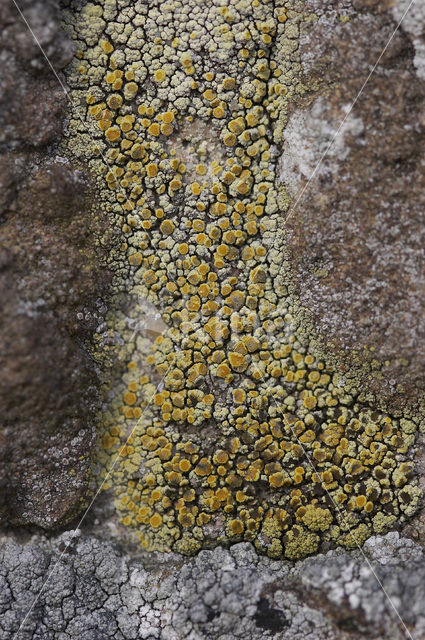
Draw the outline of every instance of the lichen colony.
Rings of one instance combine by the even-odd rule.
[[[303,3],[284,0],[181,0],[157,1],[103,0],[73,4],[65,14],[66,28],[76,42],[76,56],[65,74],[71,90],[68,130],[63,143],[64,153],[87,163],[99,179],[99,196],[121,238],[111,262],[116,275],[116,299],[131,301],[131,310],[117,309],[109,318],[108,333],[121,336],[120,358],[126,370],[114,386],[102,416],[102,445],[98,463],[104,476],[129,433],[133,432],[106,484],[115,490],[120,520],[136,533],[145,549],[193,553],[202,548],[244,540],[252,541],[260,552],[275,557],[300,558],[336,543],[351,548],[372,534],[384,532],[416,511],[420,498],[408,452],[414,443],[415,421],[391,416],[362,401],[359,387],[332,366],[315,347],[314,333],[307,329],[293,289],[286,249],[284,219],[291,202],[275,170],[290,105],[306,92],[298,52],[299,30],[313,17],[303,14]],[[124,320],[144,313],[147,302],[158,310],[167,328],[152,344]]]

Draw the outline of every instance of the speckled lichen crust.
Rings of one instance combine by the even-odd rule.
[[[218,548],[204,551],[182,563],[176,554],[155,554],[155,568],[151,567],[146,553],[137,559],[125,555],[114,545],[97,537],[66,533],[56,539],[35,537],[26,545],[11,539],[0,538],[0,640],[11,640],[28,609],[28,602],[38,595],[39,599],[18,636],[22,640],[213,640],[220,638],[228,640],[347,640],[392,640],[406,637],[388,599],[396,603],[413,637],[417,640],[425,638],[425,618],[422,611],[425,594],[425,560],[423,550],[410,539],[399,537],[396,532],[370,538],[363,549],[382,585],[382,589],[360,551],[339,552],[334,551],[295,563],[276,561],[258,555],[250,543],[235,544],[229,549]],[[53,570],[54,577],[39,594],[41,577]],[[68,549],[58,563],[59,554],[66,544]]]
[[[202,548],[245,540],[272,557],[300,558],[332,544],[354,547],[375,532],[382,533],[415,512],[421,498],[410,457],[417,426],[413,420],[396,419],[360,402],[358,389],[316,354],[302,325],[290,284],[290,270],[286,259],[283,219],[290,203],[283,186],[278,186],[274,173],[289,103],[304,93],[297,47],[304,5],[284,0],[186,0],[154,1],[100,0],[70,8],[64,19],[77,45],[77,54],[67,73],[73,99],[66,142],[68,154],[85,158],[103,179],[101,196],[123,236],[115,266],[120,290],[155,304],[168,328],[145,359],[143,344],[116,313],[109,327],[122,335],[127,369],[104,416],[102,476],[131,429],[135,429],[107,483],[115,488],[121,521],[135,531],[145,549],[193,553]]]
[[[147,555],[137,559],[124,555],[115,545],[93,536],[71,535],[67,532],[57,539],[34,537],[26,545],[11,539],[0,538],[0,584],[2,589],[0,607],[0,640],[11,640],[28,609],[28,602],[38,595],[39,599],[18,636],[20,640],[214,640],[221,638],[231,640],[350,640],[354,637],[364,640],[393,640],[405,637],[388,599],[396,602],[415,640],[425,638],[423,603],[425,595],[425,558],[420,546],[394,532],[368,539],[364,550],[385,591],[380,586],[363,556],[357,551],[338,553],[333,551],[294,564],[260,557],[250,543],[235,544],[229,549],[218,548],[204,551],[182,563],[177,554],[155,554],[155,568],[151,568]],[[54,577],[39,594],[41,577],[54,570]],[[69,548],[58,563],[59,553],[66,544]]]

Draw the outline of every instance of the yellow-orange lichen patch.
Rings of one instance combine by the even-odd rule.
[[[115,309],[108,319],[107,339],[99,333],[99,344],[114,343],[124,374],[109,394],[99,457],[102,473],[109,469],[114,451],[121,453],[110,480],[117,488],[117,507],[122,523],[138,532],[143,548],[193,552],[204,546],[250,540],[262,553],[296,559],[335,544],[352,545],[350,532],[357,532],[362,540],[373,532],[383,533],[395,519],[403,523],[418,507],[420,496],[409,457],[417,424],[373,408],[354,383],[345,378],[318,352],[314,331],[307,329],[292,285],[283,221],[290,202],[276,171],[289,108],[305,91],[297,41],[304,8],[292,0],[208,2],[196,0],[172,4],[154,2],[131,5],[132,20],[116,23],[106,0],[98,0],[96,7],[106,27],[102,36],[85,18],[79,3],[67,13],[80,55],[65,73],[74,96],[63,146],[72,157],[84,160],[101,180],[100,196],[116,227],[118,242],[110,260],[116,277]],[[87,123],[95,143],[92,147],[79,125],[81,104],[87,109]],[[160,326],[145,317],[145,299],[161,314]],[[157,25],[173,34],[159,38]],[[157,336],[151,349],[146,335]]]

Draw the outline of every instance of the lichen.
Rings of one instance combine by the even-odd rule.
[[[357,551],[333,551],[300,561],[293,565],[259,556],[249,542],[236,543],[229,550],[218,547],[182,561],[174,554],[155,554],[154,562],[145,554],[136,558],[124,554],[119,547],[100,537],[65,532],[57,538],[33,535],[30,541],[21,542],[5,537],[0,538],[0,583],[2,587],[2,615],[0,619],[0,640],[9,640],[14,634],[23,640],[50,638],[64,640],[92,640],[95,636],[112,640],[160,640],[164,638],[200,640],[238,640],[242,637],[261,640],[341,640],[341,630],[350,620],[350,631],[344,636],[387,640],[402,637],[394,631],[400,623],[388,601],[389,596],[397,606],[414,639],[424,637],[425,559],[421,546],[395,533],[370,538],[366,544],[367,559]],[[35,597],[38,604],[20,629],[22,620]],[[40,594],[40,576],[55,573]],[[68,550],[58,564],[58,557],[65,546]],[[297,542],[292,548],[296,554],[300,546]]]
[[[73,97],[65,143],[66,153],[83,158],[102,179],[100,195],[123,239],[112,259],[118,298],[125,292],[136,318],[147,300],[159,310],[168,330],[158,337],[147,356],[148,341],[130,328],[121,310],[110,317],[109,331],[121,335],[120,359],[128,365],[104,412],[100,478],[112,471],[107,487],[114,487],[120,520],[134,531],[145,549],[193,553],[207,546],[249,540],[262,553],[296,559],[320,550],[322,543],[337,543],[351,548],[376,531],[381,533],[414,512],[420,500],[408,456],[417,424],[401,421],[359,400],[360,390],[314,350],[315,335],[307,331],[294,293],[285,242],[284,216],[291,202],[283,186],[277,185],[275,169],[289,108],[307,89],[302,83],[298,47],[302,8],[294,1],[241,0],[128,2],[123,0],[99,0],[65,13],[66,27],[77,42],[77,55],[66,73]],[[119,449],[119,463],[110,469]]]

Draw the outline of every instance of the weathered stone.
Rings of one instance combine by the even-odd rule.
[[[78,536],[72,541],[68,532],[58,539],[35,538],[29,545],[3,540],[0,567],[0,640],[7,640],[16,632],[52,568],[52,575],[31,612],[20,636],[45,640],[157,638],[161,640],[261,638],[317,640],[407,637],[405,622],[415,638],[425,637],[423,609],[425,568],[422,548],[397,534],[370,538],[361,552],[332,552],[294,564],[260,558],[248,543],[206,551],[184,562],[174,554],[141,554],[142,561],[123,555],[116,546],[92,537]],[[10,150],[0,174],[3,183],[0,264],[0,383],[4,425],[0,431],[2,516],[14,523],[34,523],[49,527],[69,519],[85,494],[90,450],[94,440],[93,416],[97,398],[97,372],[86,348],[103,312],[93,302],[105,292],[101,250],[93,247],[95,221],[88,216],[88,181],[67,162],[47,156],[45,146],[59,140],[64,100],[52,78],[48,81],[39,52],[9,17],[7,40],[16,41],[20,59],[34,61],[35,80],[25,79],[16,102],[11,88],[12,74],[5,77]],[[344,128],[290,218],[290,240],[301,300],[311,313],[328,352],[345,352],[347,367],[358,366],[365,386],[397,409],[423,392],[423,276],[422,253],[424,87],[421,83],[423,38],[418,26],[423,14],[417,4],[414,21],[409,19],[391,43]],[[405,4],[379,0],[305,1],[306,8],[316,12],[319,20],[303,34],[301,44],[306,80],[319,83],[321,96],[308,96],[302,109],[296,105],[284,134],[286,141],[280,165],[283,182],[290,187],[295,202],[396,25]],[[49,2],[44,18],[40,3],[26,3],[25,8],[38,7],[34,20],[57,67],[68,55]],[[92,532],[103,536],[108,526],[93,520]],[[37,93],[38,116],[31,120],[31,102]],[[94,511],[104,524],[108,507]]]
[[[286,140],[280,165],[283,181],[291,184],[294,201],[301,196],[288,219],[291,252],[301,301],[312,312],[316,329],[323,338],[327,352],[342,352],[347,364],[358,366],[365,389],[389,400],[392,408],[396,409],[419,397],[424,392],[425,332],[425,266],[423,257],[425,188],[424,172],[425,108],[425,88],[412,42],[425,27],[425,13],[419,6],[390,41],[406,3],[397,3],[397,9],[390,9],[387,2],[356,2],[354,12],[349,2],[341,3],[314,0],[305,4],[318,15],[317,21],[306,30],[301,40],[301,53],[306,77],[321,83],[323,89],[301,110],[295,110],[284,133]],[[373,69],[372,74],[351,112],[350,107]],[[387,48],[375,70],[374,65],[387,43]],[[337,137],[333,139],[345,117],[346,121]],[[319,162],[313,178],[308,182]]]
[[[64,34],[60,26],[58,4],[53,0],[25,0],[18,5],[24,13],[39,43],[43,49],[44,55],[14,4],[10,2],[2,3],[0,10],[0,60],[2,71],[0,79],[0,148],[8,150],[19,147],[21,152],[23,147],[39,148],[54,141],[61,132],[67,99],[63,89],[54,74],[52,68],[57,72],[68,63],[74,51],[71,42]],[[46,55],[52,67],[48,64]]]
[[[99,240],[105,229],[105,222],[92,211],[89,177],[73,168],[69,162],[55,156],[53,147],[45,147],[59,141],[67,98],[13,4],[4,3],[0,12],[2,73],[0,83],[1,102],[0,171],[0,408],[0,520],[15,524],[35,524],[49,528],[71,517],[80,506],[87,488],[91,452],[95,439],[94,414],[99,401],[97,369],[89,350],[91,338],[105,310],[102,306],[108,280],[102,263],[104,252]],[[60,29],[57,8],[53,2],[24,2],[22,6],[48,56],[58,70],[69,60],[73,47]]]

